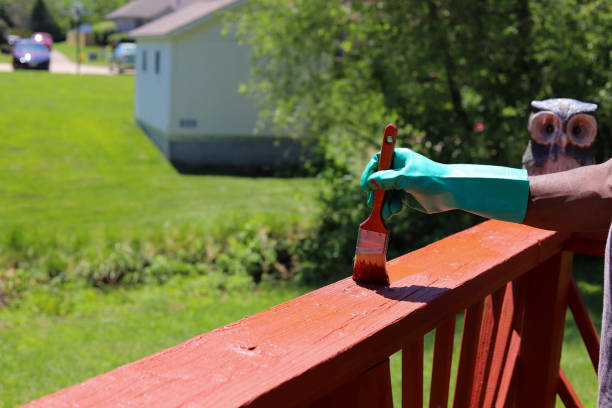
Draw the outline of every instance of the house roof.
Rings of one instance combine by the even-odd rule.
[[[247,0],[200,0],[188,6],[179,9],[169,14],[137,28],[130,32],[131,36],[138,38],[141,37],[159,37],[175,35],[214,16],[217,11],[242,4]]]
[[[112,20],[124,18],[151,19],[156,17],[166,12],[170,12],[183,7],[188,6],[200,0],[134,0],[117,9],[106,15],[106,19]]]

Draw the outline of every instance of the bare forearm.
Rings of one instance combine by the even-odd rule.
[[[563,172],[539,176],[530,177],[530,196],[526,216],[523,223],[535,227],[552,230],[577,232],[606,230],[610,225],[612,218],[612,159],[602,164],[583,167]]]

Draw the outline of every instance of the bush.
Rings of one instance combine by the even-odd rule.
[[[150,284],[163,284],[175,277],[208,277],[218,288],[227,289],[250,282],[254,284],[262,281],[288,280],[294,277],[296,260],[294,256],[302,238],[302,233],[294,226],[282,224],[282,220],[237,218],[221,224],[192,226],[166,226],[153,236],[116,239],[110,236],[101,241],[82,237],[55,237],[44,240],[35,233],[25,234],[19,229],[11,230],[0,243],[0,306],[16,299],[40,286],[48,287],[59,284],[73,284],[98,288]]]
[[[94,37],[96,45],[105,45],[109,44],[109,37],[114,34],[118,33],[118,29],[116,25],[113,21],[105,21],[94,24],[92,27]]]
[[[118,44],[122,42],[134,42],[133,38],[130,37],[129,33],[115,33],[110,35],[109,35],[107,39],[108,43],[113,44]]]

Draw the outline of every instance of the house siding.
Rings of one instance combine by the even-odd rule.
[[[174,40],[174,56],[176,63],[172,75],[172,93],[173,101],[170,130],[172,137],[225,136],[253,136],[258,116],[258,112],[254,101],[238,92],[239,84],[248,82],[249,74],[249,65],[248,48],[239,45],[233,35],[223,36],[221,19],[216,19],[178,36]],[[188,124],[196,126],[184,126]]]
[[[172,44],[168,42],[151,41],[139,40],[138,45],[136,63],[136,69],[135,104],[134,108],[135,116],[138,121],[148,125],[166,134],[170,134],[171,91],[172,65],[173,52]],[[159,72],[155,73],[155,61],[157,52],[159,55]],[[146,70],[143,70],[143,63],[142,58],[146,52]]]

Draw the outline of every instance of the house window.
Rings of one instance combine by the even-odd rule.
[[[155,54],[155,73],[158,74],[159,74],[160,70],[160,52],[158,49]]]
[[[146,50],[143,50],[142,53],[142,63],[141,67],[143,72],[146,72],[147,68],[147,54]]]

